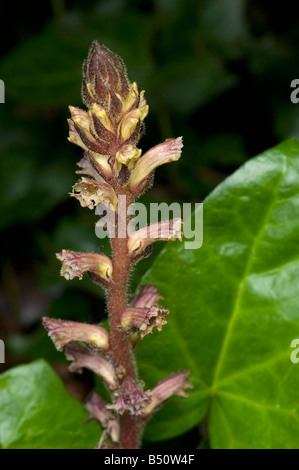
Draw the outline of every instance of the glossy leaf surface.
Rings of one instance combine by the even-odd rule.
[[[184,249],[184,243],[168,243],[143,279],[143,284],[156,284],[171,312],[168,323],[160,334],[144,339],[138,350],[141,375],[150,386],[173,371],[183,369],[191,371],[190,379],[194,386],[189,398],[185,400],[175,397],[150,421],[145,435],[147,439],[157,440],[173,437],[193,427],[203,418],[207,418],[212,448],[299,448],[299,366],[291,361],[291,341],[299,336],[299,256],[298,252],[299,230],[299,145],[293,138],[250,160],[215,189],[204,203],[203,246],[197,250]]]
[[[85,420],[88,414],[81,403],[71,397],[60,380],[50,366],[43,360],[38,360],[26,365],[17,366],[0,375],[0,448],[22,449],[59,449],[94,448],[99,440],[101,432],[99,425],[93,420],[86,425]]]

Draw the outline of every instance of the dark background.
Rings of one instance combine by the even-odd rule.
[[[60,265],[54,254],[64,248],[82,251],[97,251],[99,244],[108,244],[97,239],[94,232],[94,225],[97,219],[93,211],[82,209],[78,202],[67,195],[76,180],[76,163],[81,157],[81,150],[67,141],[68,132],[66,120],[69,116],[68,105],[83,107],[80,96],[82,64],[92,40],[96,39],[120,55],[126,63],[130,80],[137,81],[145,91],[151,110],[146,120],[146,133],[139,144],[144,151],[170,137],[184,136],[183,155],[178,163],[161,167],[157,172],[155,185],[143,198],[143,202],[200,202],[218,184],[249,158],[289,137],[299,138],[299,106],[290,101],[291,81],[299,77],[299,38],[298,7],[291,1],[277,2],[262,0],[102,0],[74,1],[53,0],[40,2],[33,7],[27,2],[6,2],[1,7],[0,77],[5,83],[6,104],[0,104],[0,212],[1,239],[0,338],[6,342],[6,364],[0,364],[3,369],[40,357],[50,360],[73,394],[81,399],[93,384],[93,378],[85,373],[79,381],[68,374],[62,355],[57,353],[40,324],[42,315],[96,322],[105,317],[105,306],[102,292],[88,280],[67,282],[59,276]],[[154,256],[140,263],[134,274],[132,290],[161,247],[161,243],[155,245]],[[194,430],[179,441],[191,446],[198,441],[198,430]]]

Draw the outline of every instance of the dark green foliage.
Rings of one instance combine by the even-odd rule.
[[[1,40],[0,77],[5,83],[5,104],[0,104],[0,217],[2,256],[0,295],[0,338],[6,342],[6,364],[0,364],[1,372],[15,365],[43,357],[58,367],[67,368],[62,354],[56,353],[40,324],[41,316],[98,322],[106,317],[102,291],[86,277],[71,284],[59,277],[60,264],[54,255],[63,248],[86,251],[109,250],[108,240],[98,240],[93,230],[97,217],[67,195],[75,181],[76,162],[81,159],[81,151],[67,142],[68,105],[83,107],[80,95],[83,62],[91,42],[96,39],[120,55],[126,63],[130,80],[136,80],[145,91],[151,109],[146,121],[146,133],[139,144],[145,151],[167,138],[184,136],[184,148],[180,162],[158,169],[154,188],[141,198],[141,202],[200,202],[206,197],[204,213],[204,245],[199,251],[184,250],[180,243],[169,244],[154,263],[155,255],[137,264],[132,281],[132,292],[140,282],[156,282],[171,311],[168,323],[160,335],[147,336],[138,348],[139,367],[149,386],[177,369],[190,368],[194,389],[186,401],[175,397],[149,424],[144,435],[147,441],[160,441],[176,437],[175,445],[180,447],[180,434],[195,428],[200,420],[207,417],[211,447],[298,447],[298,367],[290,361],[290,341],[299,336],[297,289],[298,281],[297,253],[298,223],[296,195],[298,186],[298,144],[288,140],[234,172],[252,156],[291,137],[298,138],[299,106],[290,101],[290,82],[299,76],[299,49],[297,16],[286,1],[283,7],[262,1],[230,0],[159,0],[153,1],[105,0],[82,2],[57,0],[40,5],[39,16],[33,15],[31,9],[7,3],[2,14],[10,25]],[[33,438],[7,430],[12,425],[10,420],[0,440],[4,447],[56,447],[55,439]],[[85,429],[83,407],[69,400],[78,411],[77,426],[86,436],[81,443],[71,437],[58,445],[92,447],[97,441]],[[49,366],[34,362],[27,368],[49,376],[48,380],[57,383]],[[12,369],[1,381],[18,379],[20,369]],[[35,437],[40,432],[24,414],[22,418]],[[35,391],[34,372],[28,374],[28,387]],[[83,377],[90,389],[94,383],[92,376]],[[157,256],[163,244],[156,243],[153,250]],[[198,444],[207,448],[207,439]],[[98,430],[92,423],[87,429]],[[142,278],[153,262],[153,268]]]

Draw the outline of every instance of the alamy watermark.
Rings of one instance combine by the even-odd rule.
[[[291,362],[295,364],[299,362],[299,339],[293,339],[290,345],[291,348],[297,348],[293,350],[290,356]]]
[[[5,345],[3,340],[0,340],[0,363],[5,363]]]
[[[290,99],[292,103],[297,104],[299,101],[299,79],[293,79],[290,85],[291,88],[294,88],[290,95]]]
[[[0,79],[0,103],[5,103],[5,86],[4,81]]]
[[[159,234],[154,225],[158,223],[181,218],[183,222],[182,229],[185,241],[184,244],[185,249],[197,249],[201,247],[203,242],[203,203],[195,203],[193,208],[191,203],[183,203],[182,205],[177,202],[170,204],[164,202],[160,203],[150,203],[148,207],[142,203],[136,202],[130,204],[127,210],[127,216],[129,216],[129,224],[126,223],[126,216],[121,220],[116,229],[115,218],[115,213],[113,209],[108,209],[104,203],[97,206],[95,212],[102,218],[96,223],[95,233],[98,238],[103,239],[109,235],[109,238],[126,238],[127,234],[129,237],[137,230],[145,227],[149,224],[149,231],[143,235],[144,237],[159,238]],[[120,214],[126,211],[126,195],[119,195],[118,200],[117,209]],[[163,235],[167,235],[165,232],[165,223],[163,226]],[[171,224],[169,224],[169,231],[171,231]],[[194,209],[194,213],[192,217],[192,209]]]

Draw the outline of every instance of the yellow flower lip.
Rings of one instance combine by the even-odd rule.
[[[138,99],[139,95],[138,86],[136,82],[134,82],[130,85],[129,92],[129,93],[126,99],[123,104],[123,111],[125,112],[129,110],[134,104]]]
[[[121,149],[121,150],[116,153],[116,158],[119,163],[126,165],[129,169],[133,168],[135,162],[140,156],[142,152],[140,148],[139,150],[135,145],[131,144],[125,144]]]
[[[96,103],[93,103],[92,107],[90,111],[93,111],[105,128],[110,131],[113,132],[113,126],[111,122],[105,109]]]
[[[137,108],[138,109],[134,109],[126,114],[125,115],[120,123],[119,128],[119,134],[122,139],[124,142],[130,138],[134,131],[141,117],[141,111]]]
[[[69,106],[69,108],[72,118],[73,121],[83,129],[89,132],[90,126],[90,118],[87,112],[78,108],[71,106]]]

